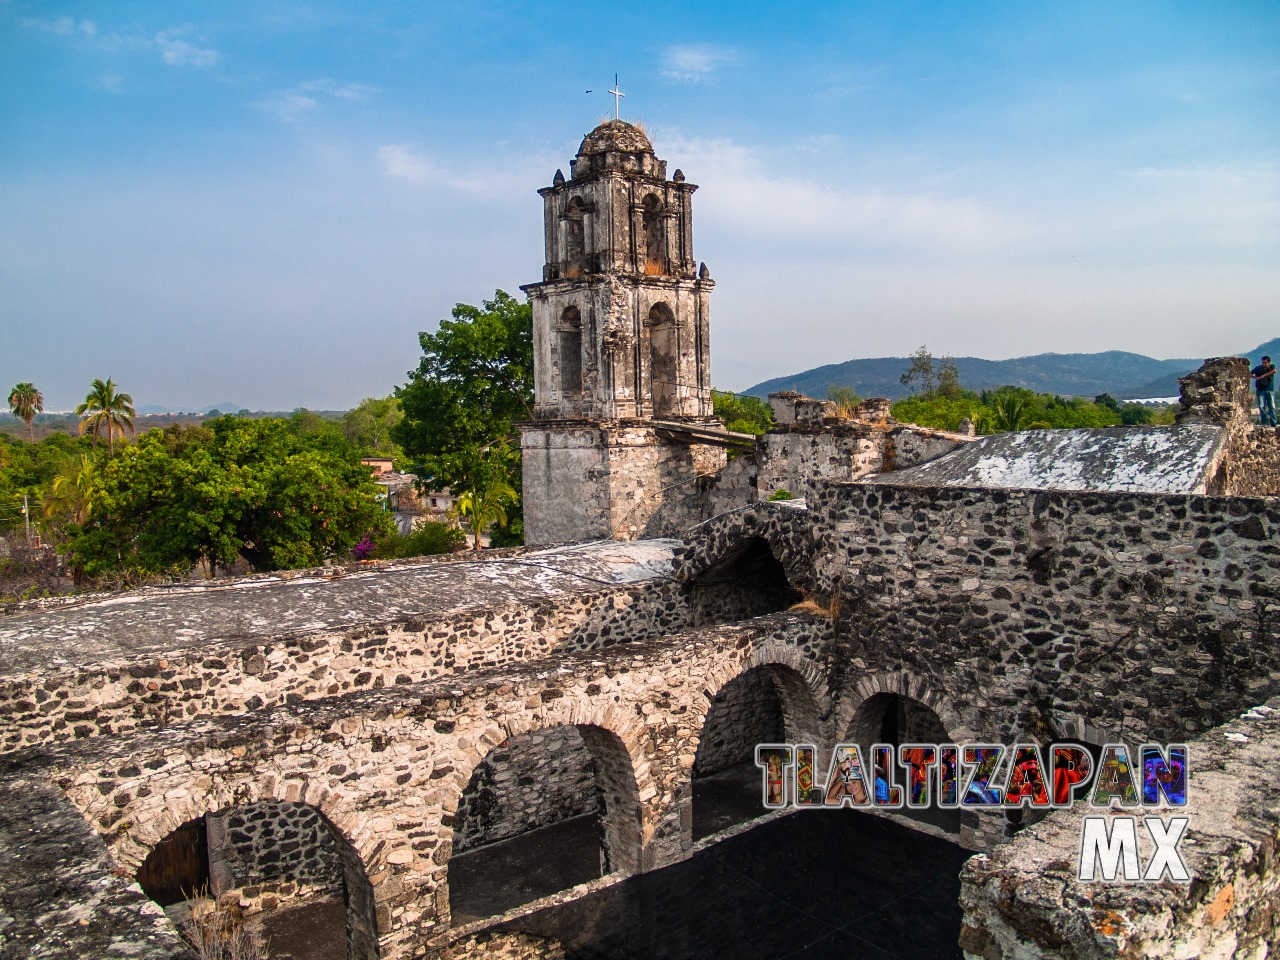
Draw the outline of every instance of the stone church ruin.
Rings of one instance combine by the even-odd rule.
[[[614,119],[587,134],[569,171],[543,189],[545,266],[533,285],[536,414],[522,429],[528,548],[468,556],[331,567],[201,585],[27,603],[0,618],[0,957],[189,957],[173,921],[217,903],[268,929],[301,915],[346,958],[565,957],[564,944],[511,927],[522,913],[684,862],[731,832],[715,804],[760,743],[904,743],[941,736],[954,743],[1187,741],[1191,746],[1189,884],[1078,884],[1072,870],[1081,812],[1062,809],[1031,825],[967,808],[935,823],[876,813],[972,853],[961,874],[955,951],[971,958],[1262,956],[1277,946],[1280,704],[1280,438],[1250,423],[1247,364],[1215,358],[1183,382],[1180,420],[1174,427],[1038,432],[980,439],[893,422],[886,401],[867,400],[851,415],[795,393],[772,396],[778,425],[759,440],[727,433],[710,409],[710,273],[692,257],[692,184],[658,158],[642,130]],[[542,889],[535,871],[498,870],[530,836],[574,854],[563,888]],[[783,487],[800,499],[769,501]]]

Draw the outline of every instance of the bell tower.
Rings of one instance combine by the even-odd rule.
[[[588,538],[651,536],[676,530],[679,495],[664,493],[663,484],[689,483],[724,464],[722,450],[671,436],[682,426],[715,429],[710,386],[709,295],[715,284],[692,257],[692,195],[697,188],[677,169],[671,178],[642,129],[616,118],[602,123],[583,139],[567,180],[558,169],[550,186],[542,188],[545,260],[542,281],[522,287],[532,302],[535,388],[534,420],[523,425],[525,532],[529,544]]]

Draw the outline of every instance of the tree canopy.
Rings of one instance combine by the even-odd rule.
[[[152,573],[202,562],[212,571],[242,556],[258,571],[313,565],[348,552],[364,534],[383,530],[390,522],[377,503],[378,489],[354,449],[341,438],[308,438],[293,431],[285,420],[222,417],[208,425],[152,431],[99,467],[89,520],[74,541],[74,562],[90,576],[125,567]]]
[[[500,290],[480,307],[459,303],[435,333],[420,333],[423,356],[416,370],[409,371],[407,384],[395,390],[404,417],[390,428],[390,435],[410,459],[421,464],[427,482],[474,490],[493,480],[493,466],[486,454],[497,443],[516,440],[515,422],[533,416],[532,308]],[[518,489],[518,472],[504,479]]]

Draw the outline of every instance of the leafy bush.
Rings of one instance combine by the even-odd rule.
[[[464,532],[446,523],[435,521],[426,521],[416,526],[408,535],[394,534],[377,545],[376,556],[381,559],[401,558],[449,554],[465,548],[466,536]]]

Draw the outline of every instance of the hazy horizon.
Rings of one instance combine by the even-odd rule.
[[[613,109],[606,90],[620,74],[623,119],[643,119],[659,155],[701,187],[694,198],[695,255],[718,282],[711,302],[713,383],[734,390],[831,362],[930,351],[997,360],[1046,353],[1133,352],[1163,360],[1235,353],[1280,334],[1280,8],[1273,3],[1033,6],[864,3],[804,14],[753,1],[727,8],[662,2],[631,10],[582,4],[346,5],[302,0],[279,9],[250,4],[40,3],[0,0],[0,123],[0,385],[34,381],[51,409],[73,408],[94,378],[110,376],[142,406],[202,407],[225,397],[252,409],[346,409],[401,384],[421,356],[417,340],[460,302],[476,303],[541,277],[541,188],[574,156],[581,136]]]

